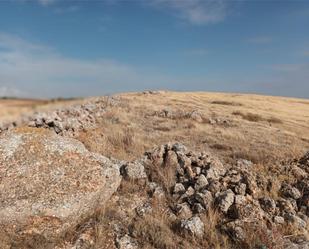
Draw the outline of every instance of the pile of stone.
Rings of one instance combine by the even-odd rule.
[[[175,119],[189,119],[193,120],[197,122],[203,122],[205,119],[204,115],[201,111],[197,110],[188,111],[180,110],[174,110],[170,108],[164,108],[164,109],[156,111],[155,111],[149,116],[155,116],[164,118]]]
[[[97,120],[101,118],[104,114],[108,106],[114,106],[120,104],[120,100],[116,95],[111,97],[102,97],[90,100],[87,103],[70,106],[63,108],[58,109],[54,111],[42,112],[36,113],[30,116],[23,117],[15,122],[0,125],[0,131],[8,130],[15,127],[24,125],[32,127],[41,128],[47,128],[52,130],[58,134],[63,135],[74,136],[78,132],[85,129],[94,128],[97,124]]]
[[[200,216],[211,209],[219,210],[223,218],[218,226],[236,242],[244,242],[248,240],[247,227],[264,229],[266,224],[272,224],[269,227],[290,225],[294,227],[298,234],[302,234],[302,241],[308,239],[309,193],[309,153],[299,160],[284,168],[286,176],[294,174],[296,180],[290,182],[288,176],[274,194],[271,189],[273,179],[270,174],[269,178],[262,176],[254,169],[255,165],[248,160],[238,160],[237,165],[224,166],[219,159],[207,153],[196,153],[189,151],[182,144],[168,144],[159,147],[150,152],[146,153],[148,159],[152,164],[175,168],[175,177],[176,181],[172,189],[168,190],[176,205],[172,206],[172,210],[181,222],[181,227],[196,236],[203,236],[203,227]],[[305,242],[309,247],[309,241]]]

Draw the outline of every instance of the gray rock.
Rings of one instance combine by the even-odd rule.
[[[276,210],[276,202],[272,199],[269,197],[262,197],[264,198],[260,198],[259,201],[261,206],[264,211],[270,214],[273,214]]]
[[[126,234],[127,235],[125,235],[121,237],[116,239],[116,245],[118,249],[138,249],[139,247],[138,243],[133,238]]]
[[[213,202],[213,198],[211,192],[207,191],[203,191],[203,193],[197,193],[195,196],[196,201],[199,203],[207,210],[212,206]]]
[[[276,224],[284,224],[285,221],[283,217],[281,216],[275,216],[273,219]]]
[[[205,212],[206,211],[204,207],[199,203],[195,203],[193,206],[193,208],[192,208],[194,212],[199,214]]]
[[[184,186],[182,186],[184,185],[180,183],[176,183],[174,187],[173,193],[174,192],[176,194],[182,194],[186,192],[186,190]]]
[[[183,220],[181,222],[181,228],[183,229],[191,235],[194,236],[201,238],[203,237],[204,231],[204,224],[198,216],[195,216],[189,219]]]
[[[147,173],[146,175],[145,169],[142,163],[138,161],[134,161],[136,162],[131,162],[124,165],[123,170],[123,175],[127,178],[133,180],[143,179],[147,178]]]
[[[172,149],[173,151],[178,152],[183,152],[187,151],[187,150],[186,146],[180,143],[175,143],[174,145],[173,143]]]
[[[246,193],[246,189],[247,187],[245,183],[239,183],[239,184],[235,186],[235,193],[239,195],[245,195]]]
[[[233,204],[235,195],[232,190],[229,189],[225,191],[218,194],[218,196],[216,198],[216,203],[218,204],[218,208],[223,212],[226,213],[232,204]]]
[[[177,207],[177,216],[181,219],[188,219],[192,217],[192,212],[189,205],[185,202],[186,203],[177,204],[176,209]]]
[[[292,198],[296,200],[300,198],[301,198],[302,195],[301,195],[300,191],[296,188],[288,184],[283,184],[281,190],[281,194],[282,192],[283,196]]]
[[[204,188],[208,185],[208,181],[206,177],[204,176],[206,175],[201,174],[197,179],[195,185],[195,190],[199,191],[200,190]]]

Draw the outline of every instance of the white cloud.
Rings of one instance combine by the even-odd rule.
[[[227,0],[153,0],[149,2],[154,6],[167,9],[168,11],[173,10],[178,16],[192,24],[199,25],[217,23],[224,20],[227,14]]]
[[[271,43],[273,39],[271,38],[273,37],[267,36],[257,36],[255,37],[254,37],[247,39],[247,42],[255,44],[266,44]]]
[[[26,96],[27,94],[19,89],[13,87],[3,86],[5,85],[0,85],[0,97],[19,97]]]
[[[34,96],[55,96],[59,95],[63,96],[90,95],[102,94],[108,92],[133,90],[146,88],[150,88],[155,85],[158,86],[158,82],[166,82],[170,80],[168,77],[157,75],[151,75],[149,72],[141,71],[131,66],[116,61],[103,58],[95,60],[87,60],[72,58],[60,54],[53,49],[43,45],[28,42],[18,37],[7,34],[0,33],[0,87],[2,87],[2,92],[7,93],[12,86],[21,89],[25,89]]]

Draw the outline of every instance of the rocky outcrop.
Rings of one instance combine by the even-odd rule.
[[[168,172],[167,167],[174,169],[174,175],[175,183],[164,193],[170,196],[175,204],[170,207],[180,221],[180,228],[194,236],[203,236],[201,217],[212,209],[219,211],[221,218],[217,226],[230,236],[232,240],[243,245],[249,241],[253,231],[259,231],[267,237],[273,232],[266,227],[291,226],[304,235],[303,240],[308,236],[308,185],[308,155],[286,167],[277,167],[283,175],[294,173],[295,179],[290,181],[286,180],[279,182],[280,186],[276,189],[271,189],[273,178],[261,175],[253,163],[246,160],[240,160],[234,165],[224,165],[218,158],[208,153],[196,153],[188,150],[185,146],[170,144],[166,144],[146,153],[148,160],[146,164],[148,168],[147,172],[151,172],[151,164],[156,168],[161,167],[162,171],[162,176],[164,179],[164,170]],[[272,196],[278,196],[275,200]],[[183,148],[178,150],[175,148]]]
[[[103,156],[89,152],[82,144],[76,140],[59,136],[52,132],[45,129],[20,128],[1,135],[0,142],[0,238],[7,238],[6,241],[0,241],[0,248],[7,248],[4,246],[11,246],[15,248],[25,248],[29,245],[40,245],[40,248],[52,248],[67,235],[75,231],[76,227],[89,218],[96,212],[103,208],[110,197],[117,189],[121,180],[118,166]]]

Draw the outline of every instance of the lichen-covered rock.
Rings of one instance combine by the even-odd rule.
[[[216,198],[216,203],[218,204],[218,208],[223,212],[226,213],[232,204],[233,204],[235,195],[232,190],[229,189],[225,191],[218,194],[218,196]]]
[[[144,165],[139,161],[134,161],[136,162],[130,162],[124,165],[121,170],[124,176],[125,177],[131,180],[135,180],[147,178],[147,175],[145,171]]]
[[[276,209],[276,202],[272,199],[269,197],[264,197],[259,199],[260,204],[263,210],[268,213],[271,214],[275,213]]]
[[[59,136],[52,132],[44,129],[28,128],[20,128],[1,135],[0,142],[0,237],[7,237],[14,242],[13,246],[19,248],[26,241],[38,241],[47,248],[51,247],[67,233],[73,231],[79,224],[99,210],[117,189],[121,180],[119,172],[119,166],[114,164],[108,159],[97,154],[90,153],[81,143],[76,140]]]
[[[302,196],[299,190],[296,188],[288,184],[283,184],[281,190],[283,196],[292,198],[296,200],[298,199]]]
[[[201,219],[197,216],[195,216],[189,219],[183,220],[181,222],[181,228],[183,229],[190,234],[190,235],[195,236],[200,238],[203,237],[204,231],[204,224]]]
[[[210,192],[206,190],[207,191],[203,191],[203,193],[197,193],[195,196],[195,200],[202,205],[205,210],[207,210],[212,207],[213,202],[213,198],[211,192]]]
[[[208,185],[208,181],[206,177],[204,176],[206,175],[201,174],[197,179],[195,185],[195,190],[200,190],[204,188]]]
[[[185,203],[177,204],[177,216],[182,219],[188,219],[192,217],[192,212],[189,205],[187,204],[189,203],[183,202]]]
[[[138,244],[133,238],[128,235],[125,235],[121,237],[116,239],[116,244],[118,249],[137,249],[139,248]]]

